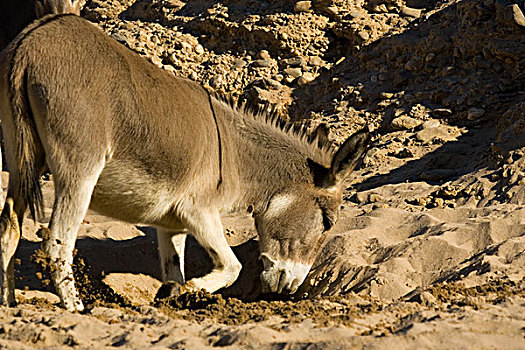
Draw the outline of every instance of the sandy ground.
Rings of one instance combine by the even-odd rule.
[[[89,212],[78,235],[76,260],[77,279],[88,310],[83,314],[73,314],[60,309],[47,277],[32,257],[40,244],[36,232],[41,224],[27,219],[17,255],[16,275],[18,307],[0,309],[0,348],[143,348],[198,349],[202,348],[293,349],[402,348],[425,349],[525,349],[525,92],[523,70],[525,53],[524,24],[520,19],[524,1],[363,1],[272,2],[230,1],[92,1],[87,4],[83,15],[100,26],[113,37],[166,70],[199,81],[211,89],[280,106],[289,119],[313,125],[323,122],[330,126],[330,138],[336,143],[365,124],[374,131],[374,141],[352,183],[348,184],[340,218],[298,294],[290,300],[261,300],[256,234],[249,215],[230,215],[224,218],[227,238],[244,267],[238,282],[217,294],[195,293],[154,305],[153,298],[160,285],[154,230],[146,227],[136,227]],[[194,240],[187,241],[187,276],[201,275],[211,266],[208,258]],[[46,213],[52,206],[53,181],[45,180]]]

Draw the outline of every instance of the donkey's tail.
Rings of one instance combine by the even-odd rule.
[[[43,199],[40,178],[43,162],[38,158],[42,153],[42,147],[35,123],[28,96],[27,83],[27,71],[26,73],[27,60],[23,52],[19,55],[15,50],[12,56],[19,56],[15,59],[11,58],[11,64],[8,77],[9,99],[11,108],[12,124],[12,135],[6,140],[12,143],[7,151],[14,153],[6,157],[15,161],[8,162],[9,169],[12,173],[14,183],[9,186],[9,195],[25,200],[35,221],[43,213]]]

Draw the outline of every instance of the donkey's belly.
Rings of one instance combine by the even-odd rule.
[[[100,213],[126,222],[162,226],[176,225],[181,222],[173,210],[174,204],[181,200],[175,195],[177,187],[174,183],[168,184],[164,181],[144,172],[139,169],[119,166],[113,162],[105,167],[99,178],[91,199],[90,208]]]

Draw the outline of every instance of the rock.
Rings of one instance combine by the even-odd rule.
[[[307,12],[311,12],[311,1],[299,1],[295,4],[294,9],[294,11],[297,13]]]
[[[311,56],[309,60],[309,65],[312,66],[316,67],[318,66],[322,66],[326,63],[318,56]]]
[[[284,60],[285,64],[294,67],[302,66],[306,63],[305,62],[304,58],[297,56],[299,57],[295,57],[287,59]]]
[[[422,10],[408,7],[406,6],[402,6],[400,10],[401,10],[401,13],[407,16],[417,18],[421,17]]]
[[[299,86],[303,86],[308,84],[315,80],[315,76],[311,73],[309,72],[305,72],[304,74],[300,76],[297,82]]]
[[[413,129],[417,127],[422,124],[422,121],[408,116],[407,115],[403,115],[394,119],[393,118],[391,125],[394,130],[408,130]]]
[[[204,53],[205,51],[202,45],[198,44],[199,45],[196,45],[194,50],[195,52],[196,53],[200,55]]]
[[[511,14],[512,19],[514,23],[521,27],[525,28],[525,17],[522,11],[519,7],[518,4],[511,4],[513,5],[509,5],[510,9],[508,10]]]
[[[236,69],[242,68],[246,66],[246,62],[243,59],[237,58],[233,61],[233,68]]]
[[[111,273],[104,277],[103,282],[117,294],[124,298],[127,301],[135,305],[147,305],[151,304],[157,291],[161,287],[161,282],[150,276],[142,274],[120,273]]]
[[[270,59],[261,59],[253,61],[253,66],[258,67],[271,67],[272,63],[272,60]]]
[[[339,9],[337,7],[333,6],[329,6],[328,8],[327,6],[325,10],[328,15],[335,16],[339,13]]]
[[[370,37],[367,31],[362,30],[358,32],[358,34],[359,38],[360,38],[364,41],[368,40]]]
[[[467,119],[470,120],[476,120],[480,118],[485,114],[485,110],[483,108],[479,108],[473,107],[467,110]]]
[[[297,78],[301,76],[302,75],[302,71],[301,68],[288,68],[284,69],[284,72],[290,76],[294,78]]]
[[[422,124],[422,129],[430,129],[438,127],[441,125],[439,121],[439,120],[434,119],[430,119],[426,121]]]
[[[443,108],[437,108],[433,110],[432,111],[432,115],[438,116],[441,117],[446,117],[451,116],[453,112],[452,111],[451,109]]]
[[[438,125],[438,126],[430,128],[424,128],[420,131],[416,133],[416,139],[424,143],[428,143],[436,139],[440,139],[445,140],[450,139],[450,135],[447,131],[446,127],[442,126],[443,125]],[[423,127],[424,125],[426,123],[423,123]]]
[[[427,62],[431,62],[434,59],[436,55],[433,53],[431,52],[427,54],[425,58],[426,63]]]
[[[421,303],[425,306],[432,306],[434,305],[438,302],[436,298],[430,293],[426,291],[420,294]]]
[[[258,55],[259,58],[263,60],[267,60],[271,59],[271,57],[268,51],[266,50],[261,50]]]
[[[382,200],[382,196],[376,193],[370,193],[368,197],[368,202],[370,203],[374,203],[378,202]]]

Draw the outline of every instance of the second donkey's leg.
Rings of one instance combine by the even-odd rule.
[[[44,237],[43,248],[51,261],[51,275],[56,291],[59,296],[64,307],[71,311],[81,311],[85,308],[79,297],[75,284],[72,266],[73,260],[73,253],[78,229],[87,211],[92,193],[103,167],[103,162],[99,161],[97,165],[92,166],[88,172],[84,169],[71,169],[66,173],[59,171],[55,173],[55,199],[53,212],[49,226],[48,237]]]
[[[182,284],[185,282],[184,263],[184,257],[186,237],[187,236],[185,228],[175,231],[170,231],[158,228],[157,233],[159,252],[159,256],[163,282],[174,281]]]

